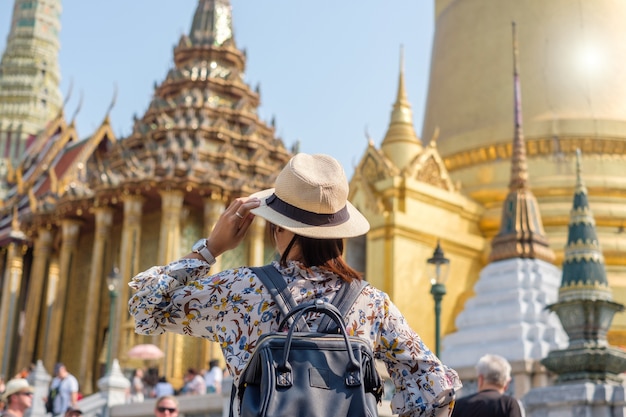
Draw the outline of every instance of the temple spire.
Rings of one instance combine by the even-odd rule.
[[[581,173],[581,154],[579,148],[576,153],[576,185],[568,230],[568,237],[562,269],[562,277],[558,302],[547,307],[556,313],[569,337],[569,344],[567,349],[552,351],[541,362],[546,368],[558,375],[557,383],[575,381],[613,381],[621,383],[623,374],[626,370],[626,351],[609,345],[607,335],[615,314],[624,311],[624,305],[612,301],[612,292],[608,284],[604,262],[596,232],[594,219],[588,203],[587,192]]]
[[[521,89],[519,70],[519,58],[517,34],[515,21],[512,23],[513,41],[514,85],[514,122],[515,126],[512,153],[511,176],[509,186],[509,190],[525,189],[527,186],[528,174],[525,145],[522,126]]]
[[[396,101],[394,107],[399,106],[405,106],[410,108],[410,104],[409,104],[406,92],[405,83],[404,72],[405,68],[404,59],[404,48],[402,45],[400,48],[399,80],[398,83],[398,87]]]
[[[522,124],[521,85],[519,73],[517,35],[514,21],[512,27],[513,46],[514,110],[514,133],[511,164],[511,176],[509,184],[509,192],[503,205],[500,230],[497,236],[492,240],[492,249],[489,260],[492,262],[506,259],[521,258],[541,259],[548,262],[552,262],[555,256],[546,239],[537,202],[528,185],[528,174],[525,145]]]
[[[565,301],[575,298],[587,298],[611,300],[611,293],[606,275],[604,260],[597,236],[593,215],[588,202],[587,190],[582,178],[581,153],[577,148],[576,157],[576,186],[568,229],[568,237],[563,264],[563,276],[560,291],[560,300]]]
[[[58,63],[61,6],[61,0],[38,1],[34,0],[15,0],[10,31],[7,38],[6,48],[0,61],[0,131],[6,132],[0,144],[2,151],[0,157],[10,159],[14,162],[20,159],[26,149],[33,139],[62,109],[63,102],[60,90],[60,72]]]
[[[232,10],[230,0],[199,0],[193,19],[189,37],[193,45],[208,45],[221,46],[227,41],[233,38],[232,19]]]
[[[381,146],[382,150],[391,161],[400,169],[404,168],[422,151],[422,145],[414,130],[411,106],[408,100],[405,86],[404,67],[404,58],[403,47],[401,47],[400,56],[400,68],[396,100],[393,106],[390,123],[386,134]]]

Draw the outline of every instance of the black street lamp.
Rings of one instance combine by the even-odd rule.
[[[445,258],[444,253],[438,241],[432,257],[427,260],[431,285],[431,291],[435,304],[435,353],[438,357],[440,353],[440,326],[441,304],[442,299],[446,292],[445,283],[447,279],[449,270],[449,259]]]
[[[120,278],[119,270],[115,265],[106,279],[110,298],[110,311],[108,329],[108,341],[106,361],[106,371],[105,375],[109,375],[110,371],[112,350],[112,345],[114,337],[114,329],[116,310],[117,289]]]

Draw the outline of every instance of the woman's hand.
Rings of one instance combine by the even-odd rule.
[[[260,200],[256,198],[238,198],[230,204],[226,210],[221,215],[207,240],[207,247],[213,256],[216,257],[227,251],[236,247],[244,238],[255,216],[249,211],[260,206]]]

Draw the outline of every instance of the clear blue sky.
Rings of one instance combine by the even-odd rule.
[[[312,153],[329,153],[340,160],[349,177],[366,148],[365,129],[378,146],[384,137],[397,88],[400,46],[404,45],[407,92],[412,105],[416,131],[420,136],[427,91],[430,52],[434,29],[433,0],[232,0],[236,46],[247,51],[246,82],[254,88],[260,82],[261,90],[260,118],[269,122],[275,115],[278,134],[289,148],[297,140],[301,141],[301,151]],[[80,137],[88,137],[101,122],[111,101],[116,84],[118,89],[117,101],[111,115],[114,132],[121,137],[131,132],[133,114],[142,115],[148,107],[155,82],[161,82],[173,63],[172,49],[182,34],[189,31],[197,0],[106,0],[63,0],[60,61],[63,95],[67,94],[71,80],[74,90],[65,110],[67,118],[74,114],[82,92],[83,104],[76,120]],[[0,50],[4,49],[13,7],[13,0],[0,1]]]

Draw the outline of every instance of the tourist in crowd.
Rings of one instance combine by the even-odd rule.
[[[77,407],[79,386],[77,379],[70,373],[68,371],[65,365],[61,363],[56,363],[54,371],[54,377],[50,385],[49,396],[52,396],[52,412],[53,416],[59,416],[64,415],[67,409],[71,407]]]
[[[184,385],[181,390],[181,394],[188,395],[200,395],[206,393],[206,386],[204,378],[193,368],[189,368],[184,376]]]
[[[523,409],[517,399],[505,394],[511,380],[511,367],[508,361],[503,357],[498,355],[488,354],[480,358],[476,366],[478,382],[478,392],[457,400],[453,412],[452,417],[524,417]]]
[[[4,417],[23,417],[28,409],[32,407],[33,395],[34,391],[26,379],[22,378],[10,380],[6,385],[4,393],[2,395],[2,399],[6,405],[4,413],[1,415]]]
[[[177,399],[172,395],[166,395],[158,398],[155,405],[155,410],[154,412],[156,417],[177,417],[179,413],[179,404]]]
[[[81,409],[72,407],[69,407],[65,413],[65,417],[78,417],[83,415],[83,413]]]
[[[143,369],[138,368],[134,370],[133,375],[131,379],[130,394],[130,403],[138,403],[144,401],[144,386],[143,375],[144,377]]]
[[[158,381],[152,391],[152,398],[158,398],[166,396],[172,396],[176,393],[172,384],[163,376],[158,379]]]
[[[209,362],[209,370],[206,372],[204,377],[206,386],[206,393],[221,393],[222,384],[223,376],[223,371],[219,365],[219,360],[214,359]]]

